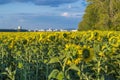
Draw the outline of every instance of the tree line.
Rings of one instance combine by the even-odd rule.
[[[83,17],[81,22],[79,23],[78,28],[79,31],[84,30],[114,30],[119,31],[120,29],[120,0],[86,0],[88,4],[87,5],[84,16]]]

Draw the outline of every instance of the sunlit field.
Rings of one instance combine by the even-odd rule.
[[[120,32],[116,31],[84,31],[80,32],[0,32],[0,80],[120,80]]]

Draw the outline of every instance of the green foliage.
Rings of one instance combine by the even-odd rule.
[[[48,77],[49,80],[56,78],[56,77],[59,73],[59,70],[55,69],[50,73],[50,75]]]
[[[79,23],[78,28],[79,31],[84,30],[115,30],[119,31],[120,29],[120,5],[119,7],[120,3],[120,0],[87,0],[88,4],[88,6],[86,8],[85,13],[83,17],[83,20]]]
[[[9,80],[15,80],[16,69],[15,71],[12,71],[11,65],[9,68],[8,66],[5,70],[7,71],[3,72],[2,73],[2,74],[7,75]]]

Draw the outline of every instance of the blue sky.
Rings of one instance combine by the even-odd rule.
[[[57,29],[61,29],[72,28],[77,29],[78,25],[78,24],[81,20],[84,13],[85,7],[86,9],[86,4],[85,0],[0,0],[0,28],[10,28],[8,29],[14,28],[14,29],[18,27],[16,26],[21,26],[26,29],[46,29],[50,28]]]

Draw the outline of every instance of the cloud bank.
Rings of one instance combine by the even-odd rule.
[[[62,4],[69,3],[71,3],[79,1],[80,0],[0,0],[0,4],[5,4],[15,2],[25,2],[23,3],[28,2],[30,2],[36,5],[43,5],[54,6],[58,6]]]

